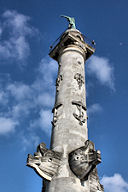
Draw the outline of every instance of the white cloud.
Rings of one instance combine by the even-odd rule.
[[[45,132],[49,134],[50,129],[48,128],[51,128],[52,114],[50,110],[41,110],[40,112],[40,116],[39,123],[40,121],[40,126]]]
[[[87,70],[89,74],[95,75],[95,76],[99,81],[102,85],[106,85],[110,87],[113,90],[115,90],[114,83],[114,79],[113,68],[110,63],[108,59],[103,57],[93,56],[92,56],[89,61],[88,65],[87,66]]]
[[[105,192],[128,192],[128,182],[125,181],[121,175],[116,173],[117,174],[113,174],[115,175],[110,177],[105,176],[104,175],[102,179],[101,182],[104,186],[105,190]]]
[[[14,120],[10,118],[2,117],[0,117],[0,133],[1,135],[5,135],[6,134],[14,131],[16,126],[18,123]]]
[[[2,16],[2,22],[3,20],[0,30],[0,34],[4,34],[5,32],[6,36],[4,35],[4,39],[1,38],[0,43],[0,59],[14,59],[19,61],[23,61],[29,56],[30,52],[30,48],[29,44],[28,37],[32,36],[36,34],[38,30],[33,27],[30,25],[29,24],[30,17],[24,15],[17,12],[13,10],[8,10],[4,12]]]
[[[0,98],[0,103],[2,106],[1,110],[0,108],[0,114],[4,117],[8,116],[7,117],[14,120],[16,122],[18,122],[17,126],[22,126],[22,123],[26,121],[27,118],[27,123],[28,125],[26,131],[27,135],[30,135],[32,130],[40,129],[42,130],[49,136],[51,132],[51,128],[52,114],[51,112],[54,104],[55,96],[55,78],[57,71],[57,63],[46,57],[46,58],[42,59],[39,65],[35,79],[30,85],[20,82],[12,82],[9,78],[6,82],[6,85],[1,82],[0,87],[1,87]],[[4,103],[6,104],[8,105],[4,105]],[[8,132],[5,133],[8,134]],[[23,139],[26,140],[26,138]]]
[[[24,152],[27,148],[32,146],[36,148],[39,144],[40,142],[40,137],[34,134],[34,133],[30,133],[26,136],[27,135],[21,135],[21,139],[23,146],[22,150],[23,148]]]
[[[37,98],[36,99],[37,104],[41,106],[48,107],[53,107],[54,103],[54,99],[55,100],[53,96],[52,98],[52,95],[46,92],[45,93],[39,94]]]
[[[30,17],[25,15],[21,14],[14,10],[8,10],[3,13],[3,18],[5,18],[4,26],[12,27],[12,30],[13,34],[17,34],[17,35],[19,34],[24,35],[33,33],[32,28],[29,26],[28,22],[30,19]]]
[[[8,100],[8,96],[7,95],[4,91],[0,91],[0,104],[4,105],[7,104]]]
[[[9,40],[13,41],[13,45],[15,48],[15,50],[17,54],[18,59],[21,60],[27,58],[29,56],[30,48],[28,43],[24,36],[20,36],[16,39],[11,39]]]
[[[14,104],[11,110],[11,113],[14,119],[18,120],[16,121],[20,121],[24,120],[24,118],[28,116],[30,114],[31,104],[32,103],[26,102],[20,102],[22,103],[17,103],[15,106]]]
[[[46,57],[47,58],[43,58],[40,63],[39,69],[38,70],[40,74],[42,77],[43,78],[41,78],[46,85],[48,84],[52,84],[52,86],[53,86],[55,82],[54,81],[54,76],[58,74],[57,73],[58,66],[57,62]]]
[[[103,111],[102,110],[102,108],[100,104],[96,103],[94,104],[93,104],[90,106],[89,106],[87,111],[88,115],[93,114],[99,112]]]
[[[31,97],[31,88],[27,85],[22,83],[18,83],[14,82],[16,83],[8,84],[7,89],[7,90],[11,92],[11,95],[15,97],[15,99],[20,100],[27,99],[25,98]]]
[[[31,130],[39,128],[44,131],[47,135],[48,136],[52,135],[51,134],[51,130],[52,126],[51,123],[52,119],[52,115],[51,110],[47,110],[41,109],[39,114],[39,118],[36,119],[31,122],[30,125]]]

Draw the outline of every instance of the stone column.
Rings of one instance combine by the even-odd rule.
[[[96,50],[86,42],[85,42],[82,34],[76,29],[67,29],[63,34],[56,45],[50,51],[49,55],[58,62],[58,75],[56,81],[56,93],[55,104],[53,110],[52,132],[51,141],[51,145],[50,149],[46,149],[45,145],[46,144],[42,143],[38,146],[37,151],[33,156],[29,154],[27,165],[35,169],[36,172],[44,179],[43,192],[96,192],[100,191],[103,192],[103,187],[100,185],[98,176],[97,174],[96,165],[101,162],[100,153],[99,151],[95,151],[94,146],[92,142],[88,140],[87,121],[86,95],[85,86],[85,67],[84,69],[85,60],[89,58],[93,53]]]
[[[47,184],[46,192],[90,192],[90,185],[89,180],[81,181],[71,170],[69,166],[69,153],[85,145],[85,141],[88,139],[87,124],[86,100],[85,81],[85,68],[84,66],[86,58],[90,56],[94,51],[91,47],[89,48],[85,42],[82,35],[78,30],[74,29],[68,29],[62,36],[58,45],[54,47],[50,54],[53,59],[57,60],[59,67],[58,72],[58,76],[56,82],[56,96],[55,105],[53,109],[53,120],[52,125],[53,123],[51,142],[51,149],[58,152],[62,152],[62,160],[57,173],[50,182],[51,183]]]
[[[54,179],[50,183],[48,191],[51,192],[60,192],[58,191],[64,192],[68,192],[83,191],[84,189],[79,180],[74,175],[71,171],[69,167],[68,158],[68,154],[72,151],[84,145],[84,144],[88,137],[87,130],[87,115],[86,111],[85,90],[85,75],[84,71],[85,71],[84,65],[86,56],[86,49],[83,43],[83,48],[78,44],[73,44],[69,42],[66,46],[62,45],[66,42],[63,42],[65,37],[60,40],[60,49],[57,50],[58,54],[57,60],[59,65],[58,76],[56,82],[56,98],[55,105],[53,111],[54,114],[53,119],[53,123],[51,142],[51,149],[55,151],[62,152],[62,161],[60,166],[58,170],[58,173]],[[81,41],[83,41],[83,37],[79,31],[74,29],[69,29],[71,30],[67,30],[63,36],[67,33],[74,36]]]
[[[60,42],[61,49],[58,50],[58,55],[59,55],[57,59],[59,67],[57,80],[56,81],[56,98],[55,105],[53,111],[53,123],[51,147],[53,150],[67,154],[79,147],[83,146],[88,137],[87,130],[87,119],[85,95],[85,70],[84,66],[86,54],[86,48],[84,47],[82,48],[78,45],[70,43],[66,46],[63,46],[63,40],[64,42],[63,36]],[[78,30],[70,29],[64,33],[70,33],[77,36],[83,40],[83,38]]]

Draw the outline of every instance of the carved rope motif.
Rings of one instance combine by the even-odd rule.
[[[79,88],[80,90],[81,88],[84,83],[84,78],[80,73],[76,73],[74,77],[74,80],[75,78],[78,84]]]
[[[44,143],[41,143],[37,148],[37,152],[34,153],[34,156],[33,156],[30,154],[28,154],[27,162],[27,166],[28,166],[34,169],[39,176],[48,180],[51,180],[53,176],[57,173],[58,169],[59,165],[60,167],[61,158],[62,154],[58,152],[51,150],[47,149]]]
[[[73,116],[78,120],[80,125],[84,125],[82,124],[86,122],[85,115],[83,111],[83,109],[86,110],[86,108],[80,101],[76,102],[78,101],[73,101],[72,104],[76,105],[76,106],[78,110],[79,114],[73,113]]]

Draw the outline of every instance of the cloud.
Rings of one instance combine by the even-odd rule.
[[[0,114],[3,118],[3,124],[6,117],[10,119],[10,123],[6,124],[6,130],[13,130],[14,133],[17,133],[21,139],[21,143],[27,146],[22,148],[25,150],[28,147],[30,147],[32,143],[39,144],[40,138],[39,132],[45,133],[49,137],[51,133],[51,129],[52,127],[51,123],[52,119],[52,109],[54,104],[55,96],[55,80],[57,73],[57,63],[53,61],[50,58],[46,57],[40,61],[38,68],[35,72],[36,74],[35,78],[31,84],[20,82],[12,81],[9,77],[4,81],[0,81]],[[16,129],[22,127],[27,127],[22,129],[18,129],[18,134]],[[8,135],[9,131],[5,131],[4,135]],[[1,131],[0,135],[3,135]]]
[[[28,133],[30,134],[26,135],[21,134],[21,138],[20,136],[22,142],[23,148],[21,149],[25,151],[27,148],[32,146],[36,148],[39,144],[40,142],[40,137],[35,134],[36,133]]]
[[[10,118],[2,117],[0,117],[0,133],[1,135],[5,135],[6,134],[14,131],[16,126],[18,123],[14,120]]]
[[[87,66],[87,71],[90,75],[94,75],[97,79],[102,85],[106,85],[114,91],[115,90],[114,81],[113,67],[111,65],[108,59],[103,57],[96,56],[92,56],[89,61],[88,65]]]
[[[93,104],[90,106],[89,106],[87,111],[88,115],[94,114],[95,113],[103,111],[102,110],[102,108],[100,104],[96,103],[94,104]]]
[[[53,96],[52,98],[52,95],[46,92],[43,93],[38,95],[37,99],[36,100],[37,104],[41,106],[48,107],[52,107],[54,104],[54,100],[55,100]]]
[[[104,175],[102,179],[101,182],[104,186],[105,190],[105,192],[128,192],[128,182],[125,181],[121,175],[116,173],[117,174],[113,174],[115,175],[110,177],[105,176]]]
[[[52,133],[51,132],[49,128],[51,128],[52,114],[50,110],[41,110],[40,113],[40,117],[39,121],[40,123],[40,127],[48,134]]]
[[[57,73],[58,65],[56,61],[52,60],[47,57],[45,58],[43,58],[40,63],[40,65],[38,69],[40,76],[41,74],[41,78],[47,87],[47,85],[51,85],[53,86],[55,85],[54,78],[55,80],[54,76],[58,74]]]
[[[4,91],[0,91],[0,104],[4,105],[7,104],[8,100],[8,96],[7,95]]]
[[[21,100],[25,99],[29,97],[31,97],[31,89],[28,85],[21,83],[20,83],[14,82],[16,83],[8,84],[7,89],[9,92],[10,90],[11,95],[15,97],[16,100]]]
[[[0,37],[1,35],[0,43],[0,60],[14,59],[18,61],[22,61],[22,62],[29,56],[30,52],[30,48],[29,44],[28,37],[32,37],[33,35],[37,34],[38,30],[33,27],[30,24],[29,26],[30,17],[27,16],[19,13],[13,10],[8,10],[4,12],[2,16],[2,22],[0,30]]]

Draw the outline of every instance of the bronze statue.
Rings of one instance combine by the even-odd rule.
[[[75,19],[72,17],[67,16],[63,15],[60,16],[63,17],[67,19],[69,23],[68,29],[72,29],[70,28],[75,29],[76,29],[75,23]]]

